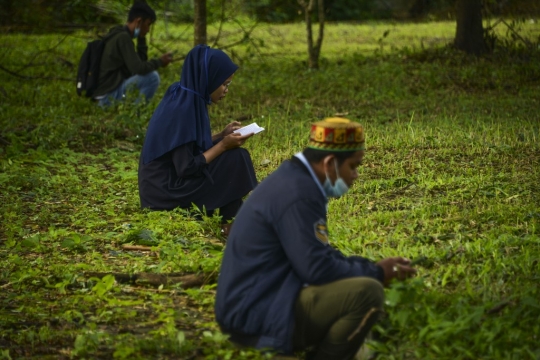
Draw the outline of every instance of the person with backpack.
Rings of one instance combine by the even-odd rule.
[[[149,5],[143,2],[135,2],[129,11],[127,22],[124,26],[113,27],[103,39],[104,45],[102,52],[99,69],[99,74],[96,88],[92,93],[92,97],[99,102],[100,107],[106,107],[115,101],[122,101],[130,89],[137,89],[142,97],[143,95],[147,101],[153,97],[160,83],[160,77],[156,70],[161,67],[165,67],[172,61],[172,55],[168,53],[164,54],[159,58],[148,60],[146,38],[151,26],[156,20],[156,13]],[[136,52],[132,39],[137,39],[137,47]]]

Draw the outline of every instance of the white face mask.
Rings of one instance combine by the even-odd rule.
[[[323,188],[328,198],[329,197],[333,197],[337,198],[345,194],[349,189],[348,185],[346,184],[344,180],[340,177],[337,164],[337,159],[334,158],[335,169],[337,178],[334,184],[332,185],[327,172],[326,175],[326,179],[323,185]]]

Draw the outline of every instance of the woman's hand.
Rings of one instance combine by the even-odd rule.
[[[221,137],[223,137],[223,138],[233,133],[233,132],[241,127],[241,123],[237,121],[233,121],[227,125],[221,133]]]
[[[250,137],[254,135],[253,133],[249,134],[243,136],[238,133],[232,133],[224,137],[214,146],[203,153],[207,163],[209,163],[221,154],[226,151],[232,149],[242,146],[246,140]],[[230,125],[234,123],[228,124]]]
[[[249,134],[243,136],[237,133],[231,133],[228,135],[223,137],[223,138],[220,143],[221,143],[224,148],[224,150],[228,150],[242,146],[248,138],[254,135],[253,133]]]
[[[400,257],[390,257],[382,260],[376,263],[384,270],[384,285],[386,286],[390,284],[391,280],[395,278],[402,281],[410,277],[412,277],[416,274],[417,270],[410,266],[410,260]]]

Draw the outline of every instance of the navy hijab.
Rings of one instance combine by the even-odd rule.
[[[142,152],[142,161],[146,164],[174,149],[189,142],[195,142],[201,153],[212,147],[212,138],[207,106],[211,102],[210,95],[239,68],[223,51],[211,48],[205,45],[198,45],[189,52],[184,62],[180,81],[171,85],[168,89],[149,122],[145,141]]]

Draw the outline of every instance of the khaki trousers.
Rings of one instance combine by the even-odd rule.
[[[384,297],[384,290],[382,284],[375,279],[364,277],[353,277],[318,286],[308,286],[302,289],[295,304],[295,319],[296,323],[293,340],[294,351],[307,351],[306,359],[313,360],[342,360],[353,359],[371,328],[375,323],[383,311]]]

